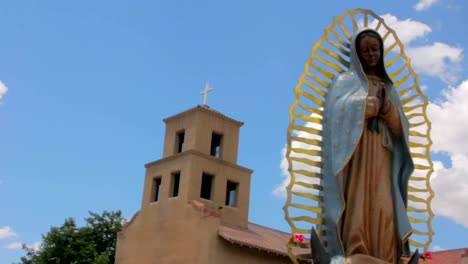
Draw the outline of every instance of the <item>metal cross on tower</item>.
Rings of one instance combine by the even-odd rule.
[[[206,82],[205,87],[205,89],[199,94],[203,95],[203,105],[207,106],[207,101],[208,93],[214,89],[210,87],[209,86],[209,82]]]

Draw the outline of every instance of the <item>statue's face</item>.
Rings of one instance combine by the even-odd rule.
[[[361,57],[363,61],[360,62],[367,64],[367,68],[375,68],[380,60],[381,54],[379,41],[376,38],[368,36],[366,36],[360,40],[360,48],[359,52],[361,53]]]

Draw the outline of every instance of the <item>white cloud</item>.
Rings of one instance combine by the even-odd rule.
[[[22,249],[23,243],[19,242],[13,242],[11,243],[6,245],[4,248],[12,250]],[[26,245],[26,247],[35,251],[37,251],[39,250],[42,243],[41,241],[38,241],[31,244]]]
[[[454,83],[458,81],[459,74],[462,70],[461,63],[463,56],[463,48],[452,46],[446,43],[438,42],[422,45],[415,45],[414,41],[426,37],[432,32],[432,28],[428,25],[421,22],[410,19],[399,20],[396,16],[389,14],[384,14],[380,16],[384,19],[386,24],[396,32],[398,37],[403,44],[406,52],[411,61],[412,66],[414,67],[417,73],[439,78],[446,83]],[[389,36],[385,43],[394,43],[393,37]],[[386,33],[385,29],[382,26],[379,31],[382,35]],[[375,20],[371,26],[375,26],[377,22]]]
[[[286,153],[287,145],[282,150],[282,159],[280,165],[282,180],[282,182],[273,190],[273,194],[279,197],[286,197],[286,188],[290,182],[289,164],[286,157]],[[319,168],[307,165],[303,163],[292,161],[292,170],[305,170],[315,172],[320,172]],[[309,150],[314,149],[319,149],[319,147],[307,144],[302,142],[296,141],[291,141],[291,147],[294,148],[305,149]],[[293,131],[294,136],[302,138],[321,140],[321,136],[310,134],[306,132],[302,131]],[[320,180],[316,178],[307,177],[296,173],[295,177],[296,181],[302,181],[300,182],[319,184]],[[291,150],[290,157],[302,157],[314,160],[315,161],[320,161],[321,158],[315,156],[313,157],[306,154],[296,153]],[[322,130],[322,126],[316,123],[308,122],[303,123],[305,124],[299,124],[304,126],[314,128],[318,130]],[[292,189],[299,191],[306,191],[304,187],[298,185],[294,185]],[[321,118],[318,114],[313,113],[311,116],[317,118]],[[321,107],[320,110],[324,110]]]
[[[415,10],[420,11],[426,10],[430,8],[431,6],[437,2],[439,1],[437,0],[419,0],[419,1],[414,7]]]
[[[424,37],[432,31],[431,27],[421,22],[410,19],[400,20],[395,16],[390,14],[385,14],[380,16],[385,20],[385,23],[397,33],[398,37],[405,46],[416,39]]]
[[[444,100],[439,102],[429,104],[427,111],[429,118],[432,123],[432,128],[431,135],[433,143],[432,150],[436,152],[442,152],[451,155],[452,167],[447,169],[440,161],[434,161],[434,173],[431,180],[435,195],[432,205],[433,210],[435,214],[445,216],[452,219],[458,223],[468,227],[468,214],[465,212],[468,207],[468,166],[468,143],[466,139],[468,132],[468,120],[464,114],[468,111],[468,79],[461,83],[458,87],[450,87],[443,91]]]
[[[424,73],[430,76],[438,77],[444,81],[450,83],[457,81],[458,74],[461,72],[461,63],[463,56],[463,48],[450,46],[444,43],[437,42],[433,44],[416,47],[409,47],[407,50],[409,57],[412,58],[412,63],[417,73]]]
[[[15,237],[16,235],[16,234],[12,229],[12,228],[8,226],[5,226],[0,228],[0,239],[3,239],[11,237]]]
[[[280,184],[273,190],[273,194],[276,196],[281,197],[286,197],[286,186],[289,184],[290,180],[290,175],[288,171],[288,162],[285,156],[286,150],[286,145],[282,150],[282,159],[280,163],[280,165],[282,180]]]
[[[40,241],[38,241],[31,244],[28,244],[27,247],[35,251],[38,251],[40,249],[42,242]]]
[[[465,226],[468,227],[468,214],[466,214],[466,208],[468,208],[468,167],[465,165],[468,164],[468,156],[460,154],[456,154],[451,157],[452,163],[452,168],[445,168],[443,164],[438,161],[434,162],[434,173],[431,179],[431,184],[433,187],[435,194],[432,204],[432,208],[435,214],[447,217],[452,219],[456,222]]]
[[[280,197],[285,198],[287,194],[286,192],[286,188],[290,182],[291,177],[290,177],[288,160],[285,155],[286,153],[286,145],[282,151],[282,159],[280,165],[282,180],[280,184],[273,190],[273,195]],[[292,168],[295,170],[305,170],[313,172],[320,172],[320,169],[307,165],[303,163],[292,162]],[[296,182],[298,181],[307,183],[320,184],[320,179],[308,177],[298,174],[295,175]],[[308,146],[303,143],[293,141],[292,143],[293,147],[298,147],[308,149],[310,149],[310,146]],[[294,185],[293,190],[298,191],[311,192],[308,190],[304,187],[298,185]],[[300,157],[302,156],[292,153],[291,152],[291,156]],[[312,157],[305,155],[301,155],[304,157],[310,158]],[[316,157],[314,160],[318,160]]]
[[[2,98],[4,94],[8,91],[8,87],[1,81],[0,82],[0,99]]]
[[[468,113],[468,78],[457,87],[450,87],[443,92],[444,100],[439,102],[429,104],[427,111],[429,118],[432,123],[432,128],[431,135],[434,143],[432,147],[432,151],[454,154],[462,154],[468,157],[468,140],[466,140],[468,133],[468,119],[465,114]]]
[[[434,248],[432,249],[434,252],[438,251],[442,251],[447,249],[441,247],[437,245],[436,245],[432,247]]]
[[[13,242],[8,244],[4,247],[7,249],[14,250],[23,248],[22,247],[22,243],[18,242]]]

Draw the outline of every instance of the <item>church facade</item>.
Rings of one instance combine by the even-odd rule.
[[[251,170],[237,164],[237,159],[240,127],[244,124],[203,105],[188,110],[165,119],[166,128],[163,155],[162,159],[146,164],[146,173],[141,208],[123,228],[117,239],[116,264],[151,263],[291,263],[286,251],[286,247],[291,235],[284,232],[248,222]]]

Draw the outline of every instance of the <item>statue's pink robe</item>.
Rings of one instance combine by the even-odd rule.
[[[367,118],[365,123],[361,138],[352,157],[344,170],[344,196],[346,203],[346,208],[343,216],[342,238],[345,255],[356,263],[398,263],[398,254],[392,189],[392,155],[389,137],[401,134],[401,124],[400,117],[397,107],[393,105],[385,115],[381,115],[381,132],[374,132],[367,128]],[[368,96],[377,96],[384,82],[374,76],[367,76],[369,88]]]

